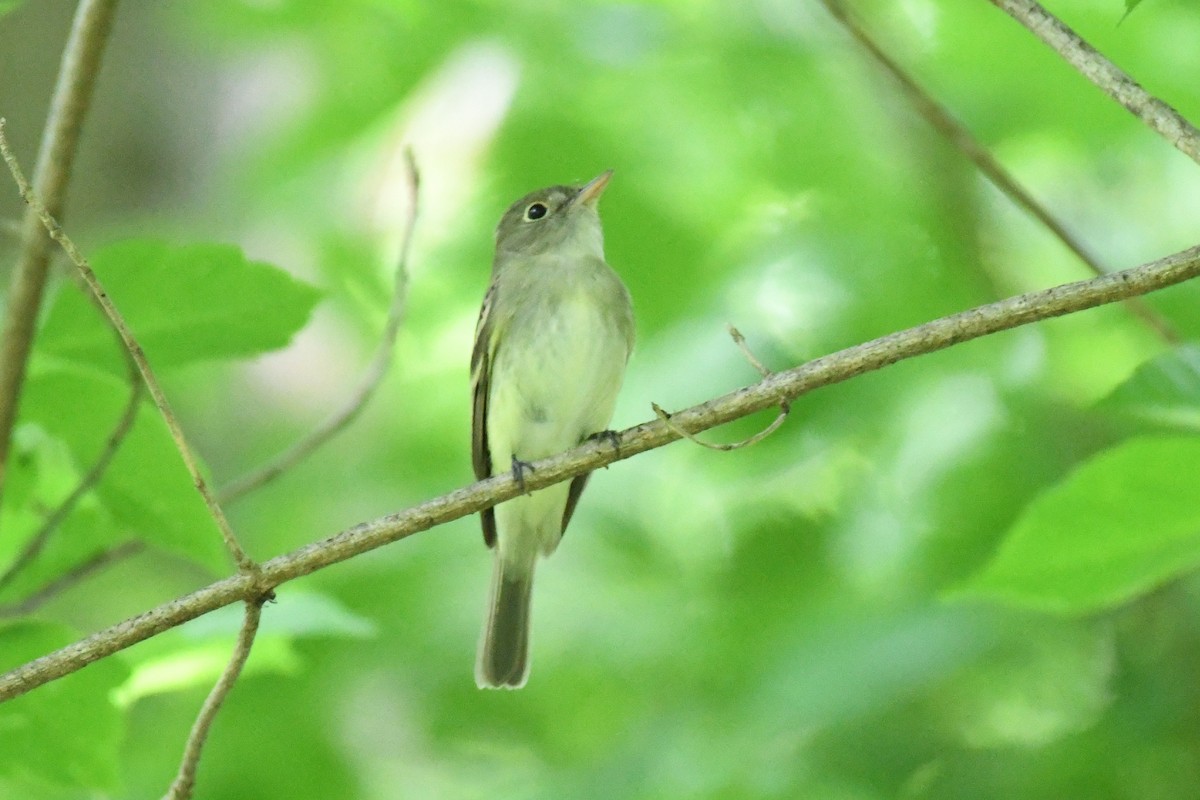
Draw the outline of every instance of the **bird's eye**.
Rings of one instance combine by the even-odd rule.
[[[525,219],[531,221],[540,219],[546,216],[548,209],[546,205],[540,202],[534,202],[528,206],[525,212]]]

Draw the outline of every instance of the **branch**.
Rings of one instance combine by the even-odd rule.
[[[418,210],[419,172],[411,150],[405,149],[404,154],[406,169],[406,185],[409,195],[408,212],[404,222],[402,244],[395,271],[393,292],[381,340],[361,379],[360,384],[344,405],[307,436],[258,469],[233,481],[218,491],[218,496],[222,503],[231,503],[270,482],[305,458],[348,425],[358,416],[385,376],[392,360],[395,341],[405,316],[408,284],[408,261]]]
[[[674,433],[704,448],[725,452],[752,446],[767,438],[782,426],[790,412],[790,404],[786,399],[779,403],[780,411],[774,420],[765,428],[745,439],[732,443],[711,443],[701,440],[694,434],[680,428],[672,422],[671,415],[652,401],[651,406],[657,417]],[[740,331],[731,324],[727,324],[727,330],[736,345],[748,361],[760,374],[765,379],[770,378],[773,372],[763,365],[750,349]],[[619,442],[614,437],[614,444]]]
[[[88,110],[101,57],[115,13],[116,0],[81,0],[64,53],[34,171],[34,186],[53,216],[61,216],[65,205],[66,193],[84,116]],[[22,244],[8,298],[3,330],[0,334],[0,492],[4,486],[5,471],[24,378],[50,262],[50,241],[44,233],[37,213],[30,208],[23,217]]]
[[[108,296],[88,262],[32,190],[25,178],[7,140],[4,120],[0,117],[0,152],[18,187],[22,198],[35,212],[52,239],[63,248],[123,341],[126,349],[136,364],[149,391],[166,424],[197,489],[207,506],[218,527],[225,544],[241,571],[254,573],[258,566],[243,550],[225,516],[223,510],[210,490],[185,439],[182,429],[142,349],[124,319]]]
[[[397,513],[359,524],[329,537],[263,563],[259,577],[243,573],[221,580],[0,675],[0,701],[12,698],[180,624],[238,600],[253,600],[267,589],[452,520],[475,513],[522,493],[561,482],[677,440],[680,436],[657,419],[620,432],[619,451],[604,439],[589,441],[567,452],[535,462],[520,486],[509,472],[495,476]],[[1005,299],[948,316],[833,353],[672,415],[675,427],[692,433],[707,430],[819,389],[900,361],[1011,328],[1122,300],[1186,281],[1200,274],[1200,245],[1135,268]]]
[[[248,658],[260,622],[262,607],[266,597],[246,602],[243,623],[229,663],[205,701],[189,736],[178,773],[163,800],[189,800],[193,793],[196,771],[204,744],[216,715],[240,674]]]
[[[992,3],[1010,15],[1061,56],[1079,72],[1182,152],[1200,165],[1200,131],[1169,105],[1150,94],[1131,77],[1097,51],[1070,28],[1033,0],[991,0]]]
[[[828,11],[897,83],[906,98],[920,116],[979,169],[990,182],[1016,205],[1030,214],[1098,276],[1108,272],[1080,241],[1066,229],[1065,225],[1027,191],[951,112],[931,95],[873,39],[840,0],[821,0]],[[1128,308],[1168,343],[1175,344],[1182,340],[1171,325],[1140,299],[1125,301]]]

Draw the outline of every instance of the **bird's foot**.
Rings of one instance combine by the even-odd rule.
[[[524,474],[526,470],[532,472],[536,470],[530,462],[526,462],[519,459],[513,454],[511,461],[511,465],[513,476],[517,483],[522,494],[529,494],[525,483]]]
[[[608,429],[594,433],[587,437],[588,441],[604,439],[609,442],[618,456],[621,454],[620,441],[620,435],[616,430]]]

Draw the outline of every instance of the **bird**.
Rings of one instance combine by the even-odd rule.
[[[634,315],[629,290],[605,260],[602,228],[597,204],[613,173],[609,169],[581,186],[556,185],[527,194],[507,208],[496,229],[491,280],[480,310],[471,359],[472,423],[472,463],[477,480],[511,470],[521,487],[532,463],[602,435],[617,439],[608,427],[635,339]],[[529,675],[531,589],[537,560],[555,552],[590,475],[584,476],[521,495],[480,513],[484,541],[493,552],[493,569],[487,614],[478,651],[474,678],[480,688],[521,688]]]

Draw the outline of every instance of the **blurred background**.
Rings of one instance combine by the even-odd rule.
[[[1018,210],[917,115],[889,80],[818,3],[344,0],[126,0],[120,7],[84,133],[66,212],[68,230],[89,254],[133,236],[178,245],[225,242],[311,286],[311,313],[287,346],[248,359],[192,359],[162,374],[169,395],[218,486],[237,477],[299,438],[348,396],[383,329],[405,204],[401,149],[411,145],[422,174],[406,316],[388,378],[352,428],[280,479],[228,508],[250,554],[262,560],[470,483],[468,356],[499,214],[525,191],[616,170],[602,205],[608,258],[632,290],[640,335],[613,425],[619,429],[713,397],[758,379],[724,331],[734,323],[763,363],[776,370],[961,309],[1092,274],[1047,231]],[[971,342],[799,398],[783,428],[757,446],[724,454],[677,442],[596,474],[558,553],[541,567],[534,602],[533,674],[522,692],[478,692],[471,676],[491,564],[475,518],[460,520],[280,587],[246,671],[217,720],[198,774],[200,798],[1180,798],[1200,785],[1199,583],[1189,576],[1100,613],[1060,614],[952,597],[985,564],[1028,503],[1127,431],[1093,406],[1167,345],[1128,309],[1111,306]],[[865,26],[1114,271],[1196,244],[1200,171],[989,3],[856,2]],[[240,611],[215,613],[121,654],[97,705],[0,748],[0,795],[25,798],[154,797],[168,787],[196,712],[228,655]],[[54,598],[35,618],[64,632],[30,657],[230,574],[208,528],[187,530],[204,545],[171,546],[117,514],[92,550],[134,538],[150,547]],[[1200,119],[1200,13],[1184,0],[1148,0],[1126,19],[1121,1],[1061,0],[1050,8],[1184,116]],[[28,0],[0,19],[0,115],[30,172],[74,6],[64,0]],[[1197,336],[1196,287],[1179,287],[1149,301],[1185,337]],[[734,442],[770,423],[766,413],[703,435]],[[73,413],[103,436],[117,415],[83,400]],[[6,288],[18,237],[2,235],[0,265]],[[0,191],[0,218],[20,219],[16,191]],[[60,269],[49,304],[77,290]],[[269,294],[240,313],[273,313]],[[38,413],[27,398],[25,443]]]

